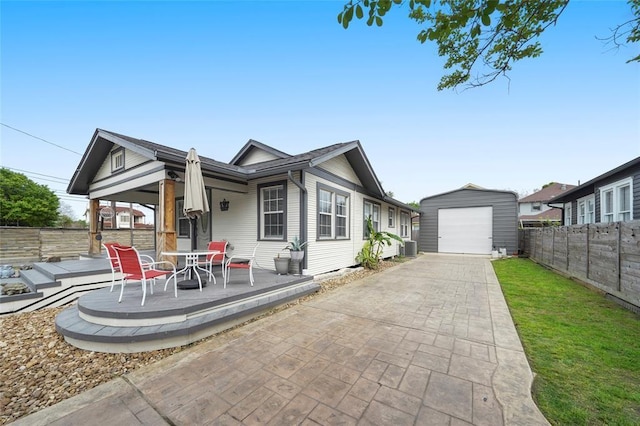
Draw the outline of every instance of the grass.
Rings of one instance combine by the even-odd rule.
[[[640,317],[604,298],[602,294],[542,267],[527,259],[514,258],[492,262],[535,377],[532,393],[535,401],[550,423],[560,425],[640,425]]]

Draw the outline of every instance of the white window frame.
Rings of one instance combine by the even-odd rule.
[[[389,207],[388,210],[388,216],[389,214],[388,221],[388,227],[391,228],[395,228],[396,217],[395,208],[393,207]]]
[[[572,212],[572,206],[571,202],[564,204],[564,226],[568,226],[572,225],[572,216],[571,218]]]
[[[411,220],[411,217],[409,213],[405,211],[400,211],[400,237],[404,238],[408,238],[410,236],[409,232]]]
[[[191,223],[188,217],[184,213],[184,201],[185,200],[181,199],[176,201],[176,230],[178,238],[191,238]]]
[[[634,216],[633,211],[633,179],[630,177],[599,188],[600,193],[601,215],[601,222],[606,223],[617,221],[627,221],[632,220]],[[628,202],[628,209],[623,209],[623,199],[621,195],[622,191],[626,188],[628,188],[628,193],[626,197]],[[607,206],[606,200],[607,194],[611,194],[611,206]]]
[[[534,211],[541,211],[542,209],[542,202],[540,201],[533,201],[531,205],[531,210]]]
[[[344,240],[350,238],[350,223],[349,219],[350,207],[350,194],[332,187],[319,183],[316,188],[317,198],[317,240]],[[325,234],[321,234],[321,217],[329,219],[330,227],[330,235]],[[322,208],[323,201],[320,195],[322,192],[329,194],[329,212]],[[339,218],[344,220],[345,226],[344,231],[346,235],[339,235],[338,222]],[[344,212],[338,202],[340,197],[345,200],[344,205]]]
[[[578,224],[584,224],[595,223],[595,195],[591,195],[577,200],[577,216]]]
[[[124,170],[125,166],[125,152],[124,148],[120,147],[111,151],[111,171],[112,173],[117,171]]]
[[[258,205],[259,227],[259,240],[276,241],[286,241],[287,235],[287,186],[286,181],[280,181],[278,182],[273,182],[258,185]],[[267,215],[271,216],[274,215],[279,217],[282,225],[282,234],[268,235],[266,233],[266,219]],[[280,209],[265,209],[265,201],[279,202],[281,207]],[[281,191],[281,197],[266,200],[265,195],[274,190],[278,190]]]
[[[376,232],[380,232],[380,216],[381,204],[365,199],[363,203],[363,239],[367,239],[369,237],[368,233],[367,222],[368,217],[371,216],[373,227]]]

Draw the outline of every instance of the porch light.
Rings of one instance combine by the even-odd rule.
[[[229,202],[226,198],[221,201],[220,202],[220,210],[223,211],[228,211],[229,207]]]

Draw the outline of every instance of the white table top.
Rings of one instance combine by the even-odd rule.
[[[197,250],[193,251],[181,250],[179,251],[165,251],[161,252],[162,255],[169,256],[186,256],[190,255],[197,256],[204,256],[212,254],[219,254],[222,252],[218,250]]]

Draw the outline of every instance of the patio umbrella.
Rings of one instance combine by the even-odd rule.
[[[194,148],[191,148],[186,158],[185,186],[184,191],[184,214],[190,218],[196,218],[202,216],[203,213],[209,212],[208,201],[205,187],[201,170],[200,160]]]
[[[197,230],[196,219],[209,211],[207,195],[201,170],[200,160],[194,148],[191,148],[186,158],[185,182],[184,195],[184,203],[183,208],[185,216],[190,217],[192,224],[192,229],[191,244],[193,249],[197,248]]]

